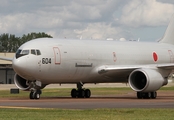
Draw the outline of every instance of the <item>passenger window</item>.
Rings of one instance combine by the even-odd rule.
[[[31,49],[31,54],[36,55],[35,49]]]
[[[36,50],[37,55],[41,55],[41,54],[40,50]]]
[[[23,50],[22,53],[24,55],[28,55],[29,54],[29,50]]]

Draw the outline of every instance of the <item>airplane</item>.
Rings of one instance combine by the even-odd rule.
[[[32,99],[39,99],[42,92],[41,89],[42,89],[49,84],[59,83],[60,84],[76,84],[78,87],[71,90],[71,98],[90,98],[91,94],[90,89],[83,89],[84,84],[93,83],[129,83],[130,87],[137,93],[137,99],[149,98],[154,99],[157,97],[157,91],[163,86],[168,84],[168,79],[169,75],[173,72],[174,68],[174,33],[173,35],[174,27],[174,17],[173,17],[162,39],[158,42],[141,42],[121,41],[93,40],[58,39],[52,38],[41,38],[32,40],[25,43],[19,47],[13,59],[9,58],[2,58],[0,59],[12,61],[12,67],[16,73],[14,77],[14,82],[17,87],[22,90],[26,91],[30,91],[29,98]]]

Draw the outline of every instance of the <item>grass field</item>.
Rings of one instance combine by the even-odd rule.
[[[97,109],[79,110],[59,109],[37,109],[17,108],[0,108],[0,120],[166,120],[173,120],[174,118],[174,109]],[[128,92],[132,92],[132,90],[131,89],[126,87],[127,88],[91,88],[92,94],[95,95],[103,95],[101,96],[109,95],[113,95],[124,94]],[[42,97],[50,97],[65,96],[70,96],[70,93],[71,89],[69,88],[65,88],[61,89],[44,89],[43,92]],[[0,91],[0,98],[10,98],[14,97],[23,98],[28,98],[28,96],[29,92],[21,91],[20,90],[20,94],[10,94],[9,90],[4,90]],[[159,90],[162,91],[170,91],[174,90],[174,87],[166,87]]]
[[[173,120],[174,118],[174,109],[99,109],[81,110],[75,110],[55,109],[11,109],[7,109],[1,108],[0,111],[0,120]]]
[[[132,88],[124,87],[126,88],[90,88],[91,92],[92,95],[96,95],[100,96],[111,95],[123,94],[129,91],[134,92],[130,89]],[[42,93],[41,97],[66,97],[70,96],[71,88],[56,88],[52,89],[44,89],[43,88]],[[10,94],[10,91],[8,90],[1,90],[0,93],[0,98],[19,97],[19,98],[22,97],[27,97],[28,99],[29,91],[20,91],[20,94]]]
[[[110,87],[112,88],[90,88],[92,96],[93,95],[101,96],[112,95],[110,96],[114,95],[123,94],[130,92],[134,92],[131,88],[127,87],[122,87],[116,88]],[[52,89],[44,89],[43,88],[42,93],[41,97],[66,97],[70,96],[71,88],[56,88]],[[0,98],[6,98],[17,97],[21,98],[19,97],[24,97],[24,98],[29,96],[29,91],[20,91],[20,94],[10,94],[10,91],[8,90],[0,90]],[[164,87],[159,90],[160,91],[170,91],[174,90],[174,87]]]

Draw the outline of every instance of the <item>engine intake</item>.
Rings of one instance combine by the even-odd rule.
[[[134,91],[139,92],[151,92],[155,91],[159,89],[164,85],[165,81],[161,74],[156,70],[150,69],[136,69],[138,70],[134,70],[130,75],[128,81],[130,86]]]
[[[25,91],[30,90],[31,86],[31,85],[26,83],[29,82],[25,79],[21,77],[17,74],[15,74],[14,78],[14,82],[16,86],[20,89]]]
[[[32,88],[38,89],[42,89],[48,84],[40,84],[42,83],[38,81],[31,82],[33,81],[29,81],[21,77],[17,74],[15,74],[14,78],[14,82],[16,86],[20,89],[24,91],[27,91],[31,89]],[[38,86],[37,82],[39,82],[40,83]]]

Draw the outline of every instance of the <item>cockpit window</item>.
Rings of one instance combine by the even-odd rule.
[[[20,54],[22,50],[20,49],[18,49],[15,56],[17,57],[15,58],[18,58],[22,55]]]
[[[31,49],[31,54],[36,55],[41,55],[41,54],[40,50],[36,49]]]
[[[36,55],[36,53],[35,49],[31,49],[31,54]]]
[[[29,50],[23,50],[22,53],[24,55],[28,55],[29,54]]]
[[[27,55],[29,54],[29,50],[24,50],[18,49],[16,53],[16,58],[18,58],[22,56]]]
[[[36,50],[37,55],[41,55],[41,54],[40,50]]]
[[[20,49],[18,49],[16,53],[16,54],[20,54],[22,50]]]
[[[41,55],[41,54],[40,50],[37,49],[25,50],[18,49],[15,56],[16,56],[16,59],[25,55],[31,54],[35,55],[39,56],[37,55]]]

